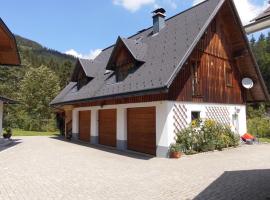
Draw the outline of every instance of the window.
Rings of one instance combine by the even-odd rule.
[[[199,90],[199,82],[198,67],[199,63],[198,62],[194,62],[193,60],[191,68],[192,74],[192,95],[194,96],[198,96],[200,95]]]
[[[78,75],[77,78],[77,89],[79,90],[84,86],[88,84],[91,80],[92,78],[87,77],[84,72],[85,71],[81,70]]]
[[[225,71],[225,76],[226,86],[228,87],[232,87],[233,85],[233,76],[232,69],[230,68],[226,68]]]
[[[200,112],[198,111],[192,111],[191,113],[191,117],[192,121],[197,120],[201,119],[200,118]]]
[[[211,31],[214,33],[216,33],[217,23],[216,25],[216,20],[214,19],[211,25]]]
[[[119,65],[116,69],[116,76],[117,82],[123,81],[128,75],[130,71],[134,68],[134,64],[132,63],[127,63],[129,64],[124,64],[120,66]]]
[[[77,85],[77,89],[79,90],[84,86],[90,82],[90,79],[87,77],[82,77],[78,80]]]

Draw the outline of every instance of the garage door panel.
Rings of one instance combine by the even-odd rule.
[[[79,114],[79,139],[86,142],[90,142],[90,137],[91,121],[91,111],[80,111]]]
[[[99,143],[103,145],[116,147],[116,110],[114,109],[108,109],[106,110],[99,110]]]
[[[127,110],[128,138],[128,149],[136,151],[154,155],[156,154],[156,132],[155,111],[155,107],[146,107],[144,108],[131,108]]]

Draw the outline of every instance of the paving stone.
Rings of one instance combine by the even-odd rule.
[[[15,145],[0,152],[0,200],[17,200],[21,199],[32,200],[44,199],[63,200],[87,200],[156,200],[185,200],[198,199],[209,200],[213,199],[236,200],[241,199],[264,200],[270,197],[270,145],[265,144],[261,145],[245,146],[220,152],[207,153],[184,157],[178,160],[152,158],[134,154],[128,154],[103,148],[72,143],[49,137],[18,137]]]

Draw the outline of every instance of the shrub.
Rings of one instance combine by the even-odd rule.
[[[5,128],[4,129],[5,133],[8,134],[12,134],[12,129],[9,127]]]
[[[199,152],[204,152],[216,150],[221,150],[228,147],[235,147],[239,145],[240,137],[239,135],[234,133],[231,128],[225,125],[216,122],[211,120],[207,120],[205,121],[200,121],[192,122],[190,126],[183,130],[179,132],[176,136],[176,143],[182,145],[182,149],[184,153],[189,154],[193,154]]]
[[[248,132],[255,136],[260,138],[267,137],[269,138],[270,136],[270,125],[269,127],[270,122],[270,118],[266,117],[256,117],[248,119]]]
[[[170,152],[182,152],[182,145],[177,143],[173,144],[171,144],[170,148]]]

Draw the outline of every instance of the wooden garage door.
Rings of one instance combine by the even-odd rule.
[[[79,139],[86,142],[90,142],[90,137],[91,121],[91,111],[80,111],[79,114]]]
[[[144,108],[131,108],[127,110],[127,145],[129,150],[132,150],[148,154],[155,155],[156,155],[156,112],[155,107],[146,107]]]
[[[99,143],[103,145],[109,146],[116,147],[116,116],[117,114],[115,109],[108,109],[106,110],[99,110]]]

